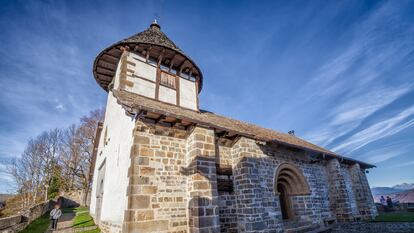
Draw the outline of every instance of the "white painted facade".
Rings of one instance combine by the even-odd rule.
[[[159,92],[159,99],[160,101],[176,105],[176,90],[167,87],[161,86],[160,85]]]
[[[133,131],[135,124],[134,119],[126,115],[124,109],[118,104],[116,99],[110,90],[108,95],[105,118],[99,144],[94,173],[92,191],[90,211],[93,216],[101,221],[106,221],[121,226],[124,219],[124,211],[127,207],[128,168],[130,167],[130,152],[133,141]],[[101,182],[97,180],[102,178],[103,173],[103,186],[102,209],[100,217],[96,216],[97,198],[100,192],[99,187]],[[106,168],[106,172],[101,170]]]
[[[180,82],[180,106],[191,109],[196,110],[197,110],[197,96],[198,94],[196,88],[195,82],[181,78],[179,84]]]

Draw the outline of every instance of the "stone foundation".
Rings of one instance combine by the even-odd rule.
[[[360,232],[369,233],[377,233],[381,232],[392,233],[410,233],[414,232],[414,222],[399,222],[401,223],[395,222],[356,222],[354,223],[347,223],[339,224],[331,230],[331,233],[362,233]]]

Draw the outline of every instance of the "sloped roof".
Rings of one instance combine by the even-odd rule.
[[[201,111],[199,112],[173,105],[161,102],[122,90],[112,90],[114,95],[123,106],[132,109],[144,110],[161,114],[196,123],[209,126],[215,128],[237,133],[244,136],[258,140],[268,142],[276,142],[283,145],[314,152],[319,153],[353,162],[357,162],[361,164],[361,167],[376,167],[373,165],[369,164],[349,158],[343,157],[333,152],[299,138],[299,137],[279,132],[275,130],[267,129],[256,125],[233,119],[206,111]]]

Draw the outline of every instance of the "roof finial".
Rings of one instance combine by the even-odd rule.
[[[157,29],[160,30],[161,28],[157,21],[157,19],[153,19],[155,20],[151,23],[150,27],[153,29]]]

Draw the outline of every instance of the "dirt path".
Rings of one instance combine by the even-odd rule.
[[[75,218],[75,213],[63,213],[61,217],[58,222],[57,230],[55,231],[53,231],[49,228],[47,232],[66,233],[70,233],[74,232],[74,229],[72,227],[72,223],[74,216]]]

